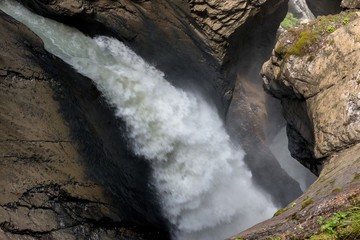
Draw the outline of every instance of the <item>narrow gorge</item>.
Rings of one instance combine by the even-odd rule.
[[[360,235],[357,221],[333,227],[329,234],[323,225],[341,211],[345,212],[339,222],[349,222],[356,214],[360,199],[360,171],[358,137],[358,97],[359,68],[357,62],[360,43],[358,37],[358,1],[308,1],[302,0],[224,1],[176,0],[172,1],[122,0],[52,0],[0,0],[0,31],[3,39],[0,45],[0,161],[0,239],[172,239],[176,240],[211,239],[357,239]]]

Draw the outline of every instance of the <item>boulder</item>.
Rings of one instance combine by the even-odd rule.
[[[292,155],[307,165],[317,174],[320,169],[316,170],[316,164],[321,163],[321,159],[359,142],[360,136],[358,132],[360,126],[358,120],[358,82],[360,65],[357,60],[360,55],[360,47],[358,35],[360,21],[357,13],[345,12],[339,15],[319,18],[305,25],[281,35],[270,60],[264,64],[262,71],[266,90],[275,97],[281,99],[284,110],[284,114],[288,124],[289,145]]]

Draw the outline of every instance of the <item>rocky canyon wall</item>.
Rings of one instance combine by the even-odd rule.
[[[114,117],[112,109],[107,106],[90,80],[83,77],[62,61],[46,52],[43,47],[43,42],[25,26],[1,12],[0,17],[0,31],[2,36],[0,70],[1,68],[0,85],[1,110],[0,119],[0,157],[1,161],[0,178],[1,199],[0,206],[0,239],[75,239],[94,238],[129,239],[134,237],[148,239],[167,238],[165,222],[157,209],[157,201],[154,194],[147,185],[149,170],[146,163],[129,154],[122,134],[118,127],[119,123]]]
[[[283,209],[279,210],[272,219],[259,224],[230,239],[267,239],[271,238],[288,239],[324,239],[320,236],[334,238],[340,233],[335,227],[333,234],[329,234],[324,228],[320,228],[324,223],[318,219],[328,220],[340,211],[346,211],[358,203],[360,193],[359,132],[358,127],[360,68],[358,62],[360,51],[360,17],[358,10],[343,11],[339,14],[320,17],[308,23],[287,31],[280,36],[269,60],[263,65],[261,73],[263,78],[266,91],[281,101],[285,118],[287,122],[287,130],[289,138],[289,147],[293,156],[319,176],[315,183],[300,197]],[[348,232],[347,235],[352,239],[358,239],[359,232]],[[342,6],[348,3],[343,1]],[[323,233],[328,235],[317,236]]]

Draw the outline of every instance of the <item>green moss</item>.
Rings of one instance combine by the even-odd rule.
[[[355,182],[360,180],[360,173],[358,173],[356,174],[355,175],[353,179],[352,182]]]
[[[342,12],[341,14],[335,15],[322,16],[306,24],[301,25],[301,27],[297,28],[293,28],[289,30],[289,39],[294,43],[285,49],[284,44],[279,44],[276,50],[277,53],[282,54],[286,58],[292,55],[299,56],[299,57],[303,56],[307,53],[314,52],[324,44],[324,39],[330,34],[347,22],[347,23],[356,18],[357,18],[357,14],[353,12]],[[313,53],[308,59],[308,61],[312,61],[315,57]]]
[[[351,19],[348,17],[347,17],[343,20],[343,24],[346,25],[350,22]]]
[[[285,18],[281,23],[281,25],[284,29],[288,30],[295,27],[300,26],[301,23],[299,19],[295,18],[292,13],[288,13]]]
[[[282,43],[278,44],[278,45],[275,50],[275,52],[279,55],[281,55],[283,53],[284,49],[284,45],[285,44]]]
[[[299,213],[297,212],[295,212],[295,213],[291,215],[288,219],[288,221],[297,220],[301,219],[300,218],[297,214]]]
[[[282,208],[278,210],[273,216],[274,217],[275,217],[287,211],[289,209],[287,209]]]
[[[332,187],[333,186],[336,180],[335,179],[330,181],[329,182]]]
[[[344,212],[340,211],[336,213],[328,220],[327,219],[324,223],[322,218],[320,222],[322,224],[321,228],[322,232],[319,234],[314,235],[309,238],[313,240],[328,239],[328,240],[333,239],[345,240],[352,239],[360,239],[360,198],[357,198],[353,207],[349,208]]]
[[[340,187],[333,189],[332,192],[333,193],[342,189],[343,188]]]
[[[326,29],[326,32],[331,33],[335,31],[336,29],[337,28],[333,25],[329,27]]]
[[[305,208],[310,205],[314,202],[311,198],[310,200],[308,200],[302,204],[301,210],[305,209]]]

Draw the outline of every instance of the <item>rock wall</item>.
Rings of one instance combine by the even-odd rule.
[[[333,23],[330,17],[312,21],[309,25],[281,35],[270,61],[264,64],[262,72],[267,91],[281,99],[284,109],[284,113],[288,123],[288,131],[290,139],[290,150],[295,157],[310,164],[330,155],[335,152],[355,144],[359,141],[357,116],[358,88],[357,80],[360,67],[356,60],[360,52],[357,34],[359,21],[354,14],[342,14],[338,23]],[[317,27],[322,35],[313,43],[308,42],[301,47],[299,42],[303,41],[305,34],[312,26]],[[328,33],[328,28],[335,25],[339,28],[333,33]],[[347,24],[342,23],[345,18],[353,19]],[[320,25],[328,18],[329,22],[326,26]]]
[[[330,14],[335,14],[340,12],[341,11],[341,7],[340,6],[341,0],[306,0],[307,4],[312,12],[316,17]]]
[[[278,103],[264,92],[262,86],[262,80],[258,73],[263,63],[268,57],[273,47],[273,43],[280,22],[285,16],[287,12],[287,2],[278,1],[276,7],[272,8],[264,8],[257,17],[256,21],[251,21],[235,32],[230,40],[229,51],[225,59],[224,68],[227,74],[227,79],[235,79],[235,87],[231,103],[226,118],[226,124],[233,139],[241,144],[247,153],[245,161],[251,170],[255,180],[264,190],[270,192],[275,202],[281,206],[284,206],[301,194],[301,189],[293,179],[289,178],[269,149],[267,141],[271,139],[272,134],[280,130],[284,123],[281,118],[280,107]],[[273,187],[282,184],[282,188]]]
[[[358,125],[360,108],[358,107],[360,90],[359,86],[360,68],[358,62],[360,50],[360,12],[342,12],[341,14],[319,18],[305,25],[285,32],[280,36],[270,59],[263,66],[261,73],[263,78],[266,91],[281,100],[287,124],[290,146],[293,155],[320,176],[303,195],[276,213],[274,217],[247,230],[229,239],[268,239],[272,238],[287,239],[306,239],[322,231],[319,219],[329,220],[334,214],[354,206],[359,199],[360,193],[360,163],[359,158],[360,150]],[[358,239],[359,233],[352,233],[356,235],[351,239]],[[321,165],[322,171],[316,169],[316,165]]]
[[[220,61],[225,57],[229,43],[229,39],[239,27],[246,23],[248,19],[254,16],[260,12],[262,5],[270,1],[249,1],[245,0],[225,1],[213,0],[209,1],[199,0],[190,0],[191,11],[196,21],[203,30],[207,37],[209,44]]]
[[[42,41],[26,27],[0,11],[0,32],[2,36],[0,47],[0,177],[0,239],[86,239],[90,238],[113,239],[151,239],[168,238],[166,230],[162,230],[166,224],[159,213],[154,194],[147,186],[149,169],[143,162],[131,156],[121,147],[125,145],[117,126],[119,123],[110,117],[115,115],[104,103],[91,81],[74,72],[70,67],[44,50]],[[116,136],[111,135],[115,130]]]

